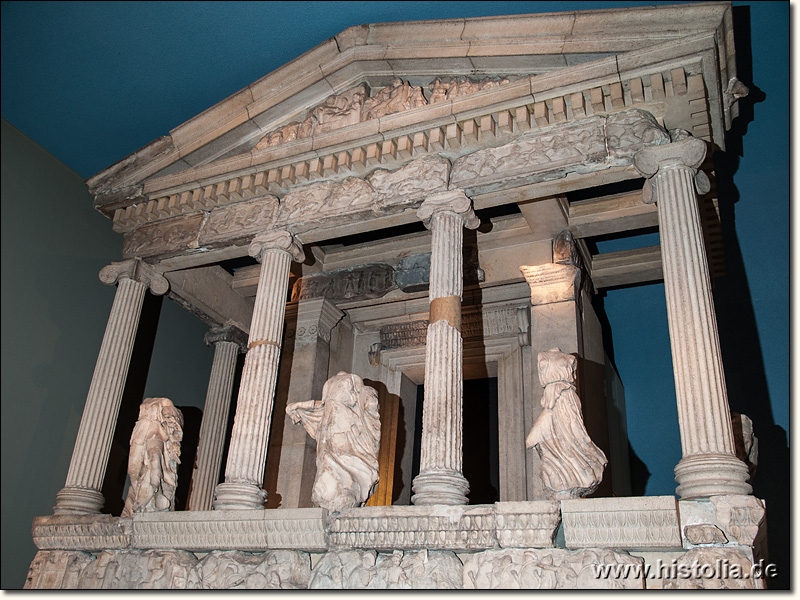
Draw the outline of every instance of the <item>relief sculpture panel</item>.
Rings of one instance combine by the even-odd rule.
[[[292,291],[291,300],[293,302],[318,298],[326,298],[333,301],[354,301],[381,297],[397,287],[394,280],[395,270],[388,264],[369,264],[351,268],[310,275],[299,278],[295,283]]]
[[[229,245],[240,241],[248,241],[255,235],[269,229],[274,222],[278,206],[278,199],[274,195],[233,204],[213,209],[209,214],[207,220],[203,226],[199,239],[200,244],[207,247],[213,247]]]
[[[374,192],[372,188],[365,180],[351,177],[338,182],[324,182],[295,189],[282,199],[278,213],[276,225],[296,225],[330,219],[351,220],[359,213],[366,212],[371,216],[375,213],[372,212]]]

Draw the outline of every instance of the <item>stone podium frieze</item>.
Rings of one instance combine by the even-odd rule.
[[[310,435],[317,441],[317,472],[312,491],[312,503],[333,512],[346,508],[363,506],[375,490],[378,480],[378,455],[380,440],[380,421],[377,392],[356,375],[340,372],[325,383],[321,401],[312,400],[290,404],[285,410],[295,424],[302,424]]]

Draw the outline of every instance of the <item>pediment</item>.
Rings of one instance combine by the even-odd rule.
[[[377,24],[350,28],[196,117],[88,181],[97,209],[113,219],[114,229],[125,235],[124,255],[159,258],[229,246],[240,248],[257,232],[278,224],[300,235],[304,243],[411,222],[421,194],[459,187],[468,191],[478,209],[584,188],[587,180],[613,182],[638,177],[624,146],[651,143],[669,129],[680,128],[723,148],[724,134],[736,112],[736,87],[729,3],[704,4],[442,21]],[[588,149],[569,158],[563,147]]]

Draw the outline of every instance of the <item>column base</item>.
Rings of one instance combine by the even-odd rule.
[[[699,454],[684,457],[674,469],[676,482],[679,484],[676,491],[681,499],[685,499],[723,495],[751,495],[752,487],[747,481],[749,474],[747,466],[734,456],[723,454]]]
[[[105,499],[102,493],[96,490],[88,488],[70,487],[65,487],[56,494],[56,504],[54,507],[54,514],[100,514],[105,503]]]
[[[226,483],[218,484],[215,491],[215,497],[213,505],[214,510],[244,510],[263,509],[267,498],[267,492],[261,488],[253,484],[247,483]]]
[[[461,505],[468,504],[469,483],[462,474],[454,471],[426,471],[421,473],[414,479],[412,487],[415,494],[410,501],[415,505],[432,505],[436,504],[453,505]]]

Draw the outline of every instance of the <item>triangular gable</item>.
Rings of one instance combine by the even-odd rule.
[[[319,159],[357,147],[372,135],[374,143],[394,140],[394,134],[432,123],[464,123],[460,118],[479,119],[506,110],[513,120],[519,107],[528,106],[530,127],[575,115],[570,103],[581,94],[584,106],[577,106],[577,116],[643,105],[670,127],[683,126],[723,147],[725,130],[735,114],[727,84],[735,75],[730,2],[530,15],[364,25],[350,28],[204,112],[87,181],[98,209],[117,222],[133,206],[142,218],[116,228],[123,231],[156,217],[154,203],[168,206],[170,198],[216,184],[228,191],[231,180],[243,177]],[[329,98],[365,82],[375,92],[397,80],[426,89],[436,79],[467,78],[473,82],[509,77],[510,83],[449,102],[415,108],[404,115],[368,120],[309,141],[256,150],[255,145],[272,131],[303,118]],[[272,191],[281,195],[298,182],[291,179],[274,184]],[[682,103],[665,101],[672,96],[685,96]],[[177,214],[174,204],[161,216]]]

